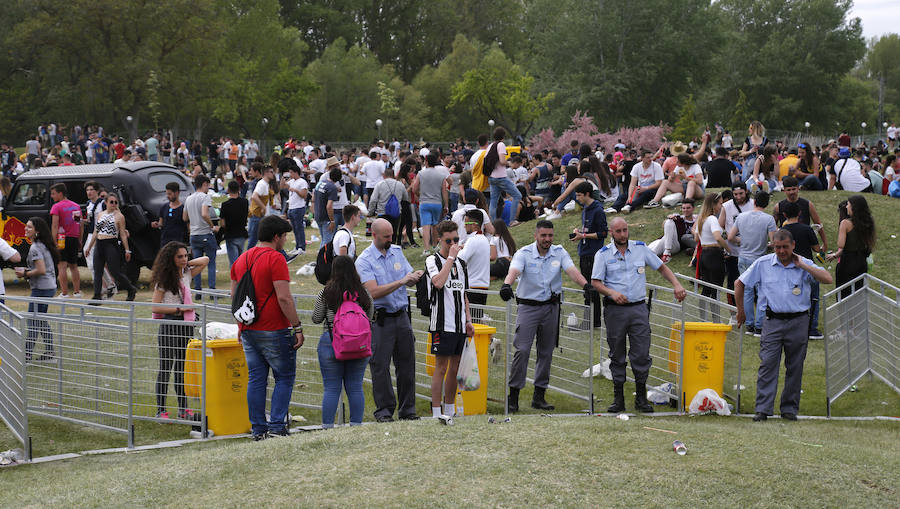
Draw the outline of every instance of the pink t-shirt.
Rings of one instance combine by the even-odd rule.
[[[502,141],[497,143],[497,151],[499,159],[494,169],[489,177],[494,178],[507,178],[507,170],[506,172],[507,165],[506,154],[507,156],[506,147]]]
[[[56,203],[51,207],[50,214],[58,216],[59,228],[63,230],[66,237],[79,237],[80,233],[80,220],[81,210],[79,205],[67,199],[65,199]]]

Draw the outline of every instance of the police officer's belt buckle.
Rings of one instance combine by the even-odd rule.
[[[809,310],[791,313],[778,313],[767,309],[766,312],[766,317],[770,319],[788,320],[800,317],[809,314]]]
[[[555,303],[559,302],[560,298],[560,294],[553,294],[549,300],[543,301],[538,301],[529,299],[519,298],[516,299],[518,304],[523,304],[531,306],[541,306]]]

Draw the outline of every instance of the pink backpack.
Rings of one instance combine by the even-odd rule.
[[[332,343],[336,358],[341,361],[364,358],[372,355],[371,344],[371,324],[366,314],[357,301],[357,294],[345,291],[343,296],[344,300],[339,307],[332,326]]]

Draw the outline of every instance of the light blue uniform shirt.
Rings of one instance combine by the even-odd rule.
[[[761,300],[760,307],[778,313],[792,313],[805,311],[810,308],[811,284],[814,280],[813,276],[809,273],[791,263],[785,267],[779,261],[775,253],[765,255],[759,258],[740,276],[739,280],[747,287],[760,284],[757,294]],[[801,257],[803,262],[811,266],[815,266],[814,261]],[[799,292],[794,294],[796,288]]]
[[[539,255],[536,243],[532,243],[518,250],[514,255],[510,264],[510,268],[514,268],[521,273],[516,292],[517,298],[538,301],[547,301],[555,294],[561,293],[562,285],[561,273],[574,265],[569,254],[562,246],[552,244],[544,257]]]
[[[658,270],[662,264],[661,259],[642,242],[629,240],[624,256],[619,251],[613,242],[605,246],[595,254],[593,270],[590,279],[602,281],[605,286],[622,294],[631,302],[637,302],[646,298],[646,273],[647,269]]]
[[[363,251],[355,262],[360,279],[363,284],[374,279],[379,286],[391,283],[401,279],[411,272],[413,268],[406,259],[403,254],[400,246],[392,245],[385,255],[372,244]],[[383,309],[391,313],[398,311],[408,306],[407,290],[405,285],[387,295],[374,300],[374,308]]]

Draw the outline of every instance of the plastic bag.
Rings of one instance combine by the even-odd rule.
[[[364,200],[358,199],[357,201],[353,203],[360,211],[361,217],[365,217],[368,216],[368,210],[366,206],[363,201]]]
[[[564,206],[564,210],[570,212],[575,210],[576,209],[576,205],[575,200],[571,200]]]
[[[237,324],[233,323],[209,322],[206,326],[206,335],[208,340],[237,338],[239,330]]]
[[[313,275],[315,270],[315,262],[309,262],[300,268],[296,271],[296,275],[309,276]]]
[[[710,414],[714,413],[726,416],[731,415],[730,408],[724,399],[720,397],[716,391],[712,389],[703,389],[696,394],[690,404],[689,409],[689,414]]]
[[[674,207],[683,201],[683,193],[671,193],[662,198],[661,202],[663,206],[668,207]]]
[[[612,376],[610,368],[611,360],[607,358],[604,362],[596,364],[591,368],[583,372],[582,375],[583,378],[594,377],[600,375],[604,376],[607,380],[612,380]]]
[[[657,386],[648,388],[647,399],[654,404],[667,404],[674,395],[674,389],[675,385],[671,382],[667,382]]]
[[[476,349],[474,338],[467,338],[460,360],[457,376],[457,381],[459,385],[459,389],[463,391],[472,391],[480,388],[481,381],[479,371]]]

